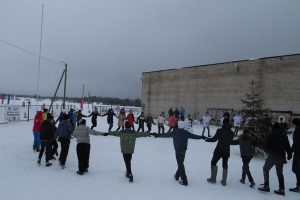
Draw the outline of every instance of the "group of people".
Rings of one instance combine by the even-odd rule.
[[[68,113],[63,111],[55,122],[55,119],[47,110],[37,112],[34,122],[34,140],[33,149],[38,152],[39,148],[38,135],[40,136],[41,146],[38,158],[38,164],[40,164],[44,151],[46,151],[46,167],[51,166],[50,160],[55,158],[54,154],[58,155],[57,150],[57,141],[61,143],[61,150],[59,156],[59,163],[64,169],[68,154],[71,137],[75,137],[77,141],[76,149],[78,160],[78,169],[77,174],[82,175],[88,172],[89,165],[90,145],[90,139],[89,135],[100,135],[105,136],[110,135],[120,137],[121,152],[126,166],[126,176],[132,183],[133,177],[131,166],[132,155],[134,152],[136,139],[140,137],[154,136],[157,138],[165,138],[169,137],[173,138],[174,149],[178,167],[173,178],[182,185],[188,186],[188,181],[184,165],[184,161],[189,139],[202,139],[208,142],[218,142],[215,149],[211,162],[211,176],[206,180],[210,183],[216,183],[218,168],[217,163],[222,158],[222,177],[221,184],[226,186],[227,182],[228,168],[228,160],[230,156],[230,145],[239,145],[243,164],[240,182],[244,184],[247,176],[250,183],[250,187],[254,187],[255,183],[250,171],[249,164],[254,155],[255,147],[257,143],[256,138],[251,129],[246,127],[243,132],[239,137],[235,137],[237,128],[232,131],[231,117],[229,113],[224,113],[222,121],[222,127],[217,130],[216,134],[212,138],[209,133],[207,137],[203,135],[197,135],[192,133],[193,120],[190,115],[185,119],[184,115],[177,114],[176,109],[173,113],[169,111],[168,125],[171,127],[167,133],[164,132],[164,124],[166,124],[166,119],[163,111],[155,123],[150,113],[146,118],[143,112],[136,119],[131,111],[126,117],[125,110],[121,110],[120,114],[117,116],[111,108],[106,114],[102,115],[95,109],[89,116],[77,113],[77,126],[70,120],[74,120],[73,111],[71,109]],[[293,145],[291,149],[286,133],[278,122],[272,125],[272,133],[266,141],[265,150],[269,153],[263,168],[264,180],[264,184],[258,188],[260,191],[269,192],[269,171],[275,164],[279,183],[279,189],[274,191],[276,194],[285,195],[285,189],[283,171],[283,166],[286,161],[286,154],[289,161],[294,153],[292,170],[296,174],[297,184],[295,188],[289,190],[295,192],[300,192],[300,119],[295,118],[292,122],[295,127],[293,138]],[[97,116],[107,116],[107,121],[110,126],[106,133],[96,131],[92,129],[97,126]],[[92,117],[92,128],[86,127],[86,120],[82,118],[90,116]],[[119,118],[117,131],[112,131],[114,117]],[[156,123],[158,127],[158,133],[151,133],[151,126]],[[203,118],[203,123],[207,123],[209,128],[209,116],[206,112],[207,122]],[[144,133],[144,122],[147,125],[148,131]],[[134,123],[140,125],[135,132]],[[58,128],[54,125],[59,122]],[[234,122],[234,126],[239,124]]]

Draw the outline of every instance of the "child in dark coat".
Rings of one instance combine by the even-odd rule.
[[[254,137],[251,135],[249,130],[247,129],[246,128],[243,132],[243,133],[238,139],[233,141],[233,145],[239,145],[240,147],[240,151],[243,164],[242,171],[242,177],[240,180],[241,183],[245,184],[245,181],[247,175],[249,181],[251,185],[250,186],[252,189],[255,185],[255,183],[252,176],[249,168],[249,164],[254,155],[256,142],[255,141]]]

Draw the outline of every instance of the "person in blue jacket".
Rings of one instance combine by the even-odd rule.
[[[62,169],[66,168],[65,167],[65,165],[68,154],[70,144],[70,140],[72,136],[73,130],[72,124],[70,122],[70,117],[67,113],[65,116],[64,114],[63,120],[59,125],[57,129],[57,132],[58,140],[61,144],[61,151],[59,157],[59,163]]]
[[[172,137],[174,146],[175,152],[178,168],[174,176],[175,180],[178,181],[180,177],[181,179],[179,182],[179,184],[187,186],[188,182],[185,170],[184,163],[185,156],[188,144],[188,139],[204,139],[204,137],[202,136],[196,135],[184,130],[185,122],[183,121],[178,121],[178,129],[175,129],[170,133],[163,134],[159,135],[158,134],[154,134],[155,137],[160,137],[165,138]]]

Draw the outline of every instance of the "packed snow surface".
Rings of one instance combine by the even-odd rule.
[[[76,174],[77,169],[76,140],[72,139],[65,169],[60,169],[57,160],[53,162],[53,166],[45,167],[44,156],[40,167],[36,164],[38,153],[32,151],[32,144],[33,138],[32,131],[33,121],[0,125],[0,131],[2,135],[0,142],[0,200],[93,200],[97,199],[108,200],[159,200],[164,199],[181,200],[185,199],[192,200],[206,199],[215,200],[239,200],[262,199],[266,200],[281,199],[291,199],[296,200],[300,198],[299,194],[288,192],[288,188],[295,186],[295,177],[291,170],[291,160],[284,167],[286,190],[286,197],[277,196],[273,192],[267,193],[258,192],[257,187],[251,189],[248,182],[244,185],[239,182],[241,175],[242,162],[239,153],[239,146],[232,146],[229,164],[228,185],[225,187],[220,184],[222,164],[219,160],[218,183],[214,185],[210,184],[206,181],[210,174],[210,163],[216,143],[207,143],[203,140],[194,140],[190,139],[185,162],[186,171],[190,185],[186,186],[179,185],[173,178],[177,166],[171,138],[138,138],[132,163],[134,182],[130,184],[125,176],[125,166],[119,144],[119,138],[111,136],[91,136],[91,151],[89,172],[82,176]],[[250,168],[257,186],[263,182],[262,168],[264,163],[264,159],[254,159],[250,164]],[[278,189],[278,181],[274,167],[270,173],[270,183],[271,190]],[[99,117],[98,126],[94,130],[107,131],[108,127],[105,117]],[[201,134],[202,126],[198,124],[194,128],[194,134]],[[115,123],[113,130],[117,129],[117,119],[113,119]],[[214,134],[217,128],[212,126],[210,131]],[[157,132],[158,127],[154,126],[153,131]],[[91,125],[90,119],[87,119],[88,125]]]

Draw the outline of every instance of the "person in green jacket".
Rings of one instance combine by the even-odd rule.
[[[134,153],[136,138],[141,137],[145,137],[149,136],[149,133],[139,132],[141,133],[136,132],[133,130],[131,130],[131,126],[128,121],[126,121],[125,126],[125,130],[124,130],[117,132],[110,132],[109,135],[120,137],[120,144],[121,150],[126,167],[126,176],[129,180],[129,182],[133,182],[133,177],[131,167],[132,154]]]

